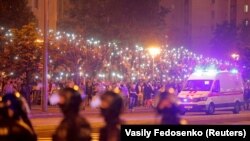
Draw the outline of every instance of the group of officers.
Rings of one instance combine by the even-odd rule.
[[[4,96],[0,97],[0,141],[37,141],[37,136],[31,123],[30,119],[28,118],[29,108],[27,103],[20,93],[6,93]],[[63,114],[63,118],[61,122],[55,131],[52,137],[52,141],[91,141],[91,126],[85,118],[79,114],[82,101],[81,93],[76,89],[67,87],[60,90],[58,95],[59,97],[58,104]],[[123,100],[121,96],[116,92],[112,91],[108,91],[100,96],[100,103],[99,108],[105,122],[105,126],[100,130],[100,141],[120,141],[120,128],[124,121],[120,117],[123,111]],[[175,106],[175,101],[172,97],[171,90],[162,90],[159,94],[159,101],[156,110],[158,113],[162,115],[162,124],[180,124],[180,120],[178,116],[178,109],[176,105]]]

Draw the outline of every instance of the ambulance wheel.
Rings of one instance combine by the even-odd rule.
[[[238,114],[240,111],[241,107],[239,106],[241,106],[239,102],[237,101],[234,106],[233,114],[234,112],[234,114]]]
[[[213,103],[210,103],[207,109],[206,113],[207,115],[211,115],[214,114],[215,110],[215,107]]]

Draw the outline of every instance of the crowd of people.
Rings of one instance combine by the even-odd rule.
[[[184,47],[171,47],[164,44],[157,47],[160,51],[158,55],[152,56],[150,52],[150,48],[139,43],[127,44],[122,42],[108,41],[103,41],[93,38],[87,39],[79,35],[75,34],[57,31],[50,31],[49,54],[48,67],[49,65],[49,79],[59,83],[73,79],[91,79],[89,78],[99,79],[103,81],[122,81],[133,82],[139,79],[152,79],[163,82],[173,81],[177,83],[182,82],[193,72],[197,66],[205,66],[203,67],[214,66],[221,70],[229,70],[236,67],[242,68],[244,66],[239,66],[239,63],[235,63],[235,60],[230,59],[226,60],[222,60],[222,58],[213,58],[196,53]],[[16,52],[13,54],[14,58],[9,58],[1,56],[5,63],[9,63],[13,62],[21,66],[23,62],[22,59],[27,58],[39,58],[38,54],[34,53],[32,57],[26,57],[24,53]],[[20,73],[25,72],[25,68],[19,71],[8,67],[1,67],[0,73],[0,77],[12,77],[14,78],[19,77]],[[27,61],[31,63],[35,63],[35,69],[31,73],[32,80],[38,80],[42,78],[41,62],[32,62],[32,59]],[[15,37],[11,31],[5,28],[3,36],[7,35],[6,44],[12,44]],[[10,47],[6,46],[7,51]],[[14,43],[13,48],[16,47]],[[40,49],[38,46],[36,49]]]
[[[119,91],[124,101],[124,106],[132,112],[135,109],[133,108],[142,106],[147,108],[151,108],[154,104],[155,96],[156,94],[163,85],[169,88],[174,88],[176,96],[180,92],[183,86],[183,82],[164,82],[145,80],[142,79],[134,82],[125,82],[121,81],[117,82],[99,81],[90,79],[86,80],[84,79],[77,84],[72,80],[67,81],[63,82],[59,82],[55,81],[55,82],[50,81],[49,84],[48,95],[50,97],[58,92],[62,88],[67,87],[71,87],[74,85],[78,85],[82,91],[81,93],[84,100],[83,109],[90,106],[90,102],[92,99],[106,91],[115,89],[115,90]],[[5,93],[20,92],[27,101],[30,107],[33,105],[41,105],[42,83],[40,80],[32,84],[34,85],[28,85],[21,80],[23,79],[11,79],[7,81],[1,81],[4,82],[0,84],[0,92],[2,96],[4,92]],[[250,96],[250,83],[246,82],[244,86],[244,95],[245,103],[244,108],[249,110]],[[50,106],[54,104],[48,103]]]
[[[174,85],[157,85],[149,81],[140,81],[136,84],[128,85],[124,83],[117,83],[107,86],[101,83],[94,83],[91,81],[86,81],[86,87],[82,87],[71,82],[62,87],[53,94],[50,99],[51,104],[58,105],[64,117],[52,135],[52,141],[91,141],[91,136],[92,130],[89,122],[85,118],[85,117],[79,114],[82,104],[87,101],[94,108],[98,108],[102,117],[106,123],[104,127],[100,129],[100,141],[120,141],[120,126],[126,122],[121,119],[121,115],[126,108],[133,110],[136,105],[151,106],[150,99],[154,96],[158,100],[155,104],[154,111],[162,117],[160,124],[167,125],[176,125],[187,124],[186,121],[180,118],[181,110],[178,106],[176,96],[178,92],[178,88],[174,87]],[[37,141],[37,136],[29,118],[28,115],[30,111],[29,106],[22,92],[14,91],[10,88],[6,89],[2,97],[0,95],[0,141]],[[246,89],[245,94],[249,99],[249,89]],[[91,95],[83,94],[84,90],[87,94],[89,90]],[[248,102],[245,108],[249,108]],[[52,98],[57,96],[56,100]],[[99,102],[95,103],[97,98]],[[12,83],[8,83],[7,85],[14,84]],[[95,86],[94,89],[91,87]],[[92,95],[93,91],[95,94]]]
[[[121,95],[124,100],[125,107],[133,111],[134,107],[141,106],[150,108],[152,105],[153,99],[158,90],[164,85],[176,89],[176,92],[179,92],[181,88],[182,83],[162,83],[153,81],[145,80],[139,80],[133,83],[121,82],[123,81],[117,82],[108,82],[92,80],[82,80],[78,85],[82,91],[82,97],[85,97],[84,104],[85,107],[90,106],[90,101],[96,96],[108,90],[116,89],[116,90],[120,91]],[[8,81],[2,88],[2,93],[6,93],[18,91],[22,93],[23,97],[27,100],[30,106],[37,105],[41,104],[42,82],[38,81],[32,85],[26,85],[20,81],[12,80]],[[58,90],[64,87],[71,87],[76,84],[71,80],[62,83],[54,82],[49,82],[49,89],[48,93],[49,97],[58,92]],[[52,103],[47,103],[50,104]]]

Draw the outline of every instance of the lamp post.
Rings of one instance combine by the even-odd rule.
[[[238,66],[238,60],[239,62],[240,55],[236,53],[233,53],[231,56],[234,62],[235,67],[237,68]]]
[[[153,77],[152,77],[154,80],[154,74],[155,76],[154,71],[155,67],[154,69],[155,65],[155,57],[160,54],[160,50],[161,52],[160,48],[154,47],[153,47],[148,49],[149,53],[152,57],[153,61],[152,73]]]
[[[44,0],[44,40],[43,57],[43,85],[42,102],[42,110],[43,112],[47,112],[48,108],[48,77],[47,79],[48,71],[48,8],[49,2],[48,0]]]
[[[234,53],[230,56],[236,61],[238,61],[240,56],[238,55],[240,54]]]

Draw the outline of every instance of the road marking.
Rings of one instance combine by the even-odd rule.
[[[51,141],[53,140],[49,137],[45,137],[47,138],[38,138],[38,141]]]
[[[231,122],[224,122],[221,124],[230,125],[250,125],[250,120],[247,120],[245,121]]]
[[[99,133],[93,133],[91,134],[92,138],[92,141],[99,141]],[[52,138],[48,137],[44,137],[42,138],[38,138],[38,141],[52,141]]]

